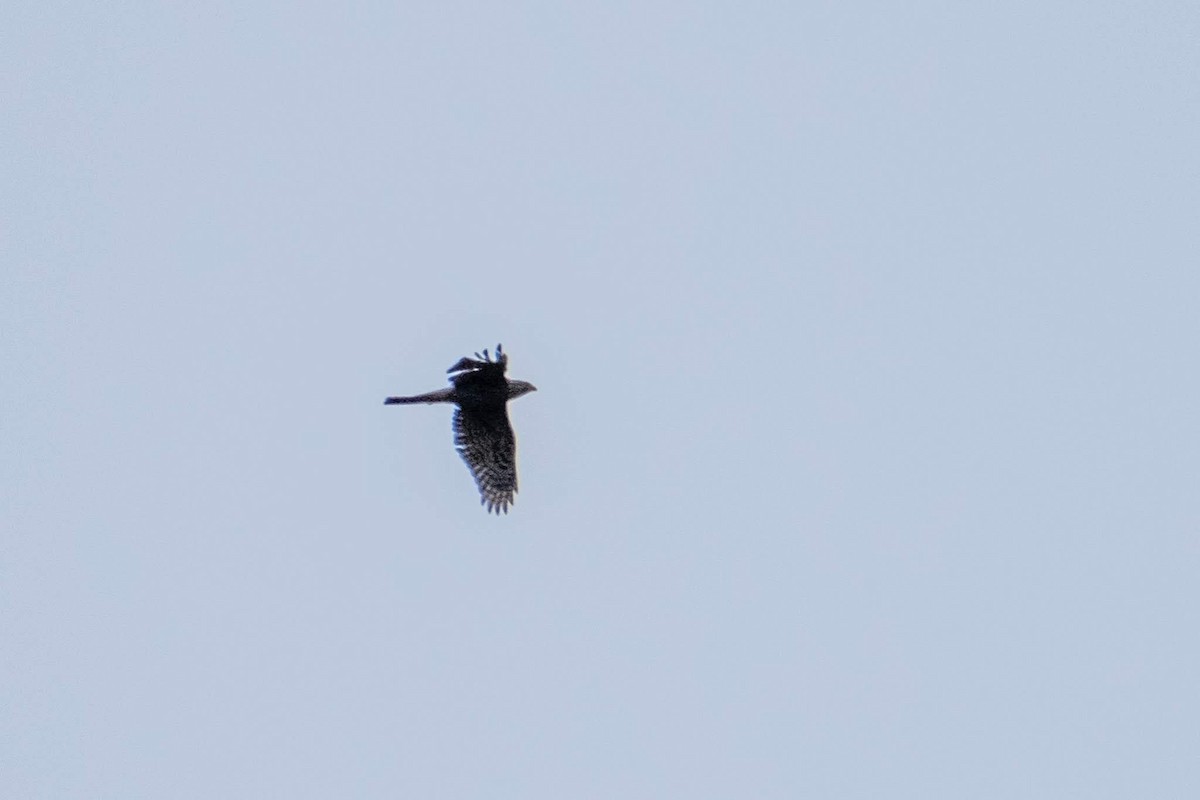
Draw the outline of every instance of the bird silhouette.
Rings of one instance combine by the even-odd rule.
[[[516,441],[507,413],[507,402],[537,389],[529,382],[506,379],[507,357],[498,343],[494,359],[486,350],[472,358],[464,357],[447,370],[452,387],[415,396],[386,398],[384,404],[456,403],[453,422],[456,449],[472,473],[481,495],[481,504],[486,506],[487,512],[507,513],[518,487],[516,467]]]

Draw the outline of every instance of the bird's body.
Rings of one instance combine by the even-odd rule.
[[[508,401],[537,389],[530,383],[506,379],[505,374],[507,359],[501,346],[497,345],[494,360],[485,349],[481,357],[477,352],[475,359],[464,357],[448,370],[452,387],[414,396],[385,398],[385,404],[456,403],[453,423],[456,448],[470,469],[481,494],[481,503],[490,511],[507,513],[517,491],[517,478],[515,456],[516,446],[506,407]]]

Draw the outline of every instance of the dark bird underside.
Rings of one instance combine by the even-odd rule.
[[[507,401],[537,389],[530,383],[506,379],[505,375],[507,360],[501,346],[497,345],[494,359],[484,350],[482,356],[476,352],[475,359],[464,357],[448,370],[453,387],[415,396],[386,398],[385,404],[456,403],[453,424],[456,448],[473,475],[481,495],[481,502],[489,512],[507,513],[517,491],[516,452],[515,438],[507,413]]]

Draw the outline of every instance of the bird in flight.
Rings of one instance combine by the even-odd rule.
[[[456,449],[472,473],[488,512],[507,513],[517,491],[516,454],[515,437],[507,415],[507,402],[537,389],[529,382],[506,379],[507,357],[498,343],[493,359],[486,349],[474,358],[463,357],[448,370],[452,387],[415,396],[386,398],[384,404],[456,403],[453,421]]]

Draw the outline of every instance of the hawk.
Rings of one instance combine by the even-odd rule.
[[[506,379],[507,357],[498,343],[493,359],[486,350],[472,358],[464,357],[447,370],[453,387],[415,396],[386,398],[384,404],[457,403],[453,418],[456,449],[471,471],[481,495],[481,505],[485,505],[488,512],[507,513],[517,491],[516,446],[515,437],[507,415],[507,402],[537,389],[529,382]]]

